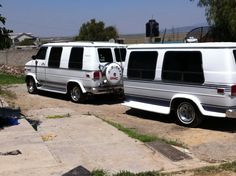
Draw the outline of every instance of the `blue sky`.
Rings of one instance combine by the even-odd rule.
[[[161,29],[195,25],[206,23],[205,12],[204,8],[197,7],[197,0],[190,2],[190,0],[3,0],[2,3],[1,14],[7,18],[6,27],[13,30],[15,32],[30,32],[34,35],[39,37],[46,36],[73,36],[78,34],[80,26],[94,17],[98,21],[104,21],[106,26],[115,26],[120,34],[130,34],[145,33],[145,23],[153,17],[159,24]]]

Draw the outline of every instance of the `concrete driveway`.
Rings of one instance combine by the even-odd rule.
[[[19,120],[20,124],[15,126],[6,127],[0,130],[0,152],[5,153],[12,151],[19,150],[22,154],[14,155],[0,155],[0,175],[61,175],[65,175],[75,168],[81,167],[89,171],[97,169],[103,169],[111,173],[115,173],[121,171],[141,172],[148,171],[171,171],[197,167],[206,165],[207,163],[202,162],[194,158],[190,159],[186,159],[176,162],[169,159],[162,154],[148,147],[143,143],[129,137],[125,134],[98,118],[91,115],[77,115],[75,111],[65,108],[48,108],[29,111],[30,116],[41,121],[41,123],[38,127],[38,131],[35,131],[29,123],[24,119]],[[69,113],[70,117],[55,119],[51,119],[45,118],[50,115],[55,114],[59,115]],[[191,155],[188,151],[184,151],[186,154]]]

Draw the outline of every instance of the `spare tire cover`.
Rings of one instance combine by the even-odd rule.
[[[106,71],[105,73],[107,81],[112,85],[116,85],[117,84],[121,81],[122,73],[122,69],[120,65],[116,63],[112,63],[106,66]]]

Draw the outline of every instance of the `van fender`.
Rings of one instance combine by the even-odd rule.
[[[80,81],[76,80],[69,80],[67,84],[67,85],[71,83],[75,83],[79,85],[81,89],[82,93],[86,93],[86,91],[83,85]]]
[[[226,116],[225,113],[221,113],[209,111],[205,110],[201,104],[201,102],[197,97],[193,95],[183,94],[176,94],[176,95],[172,97],[171,101],[171,105],[172,103],[175,99],[186,99],[192,101],[198,108],[201,114],[205,116],[211,116],[220,117],[224,117]]]
[[[37,79],[35,74],[33,73],[29,73],[27,74],[25,79],[27,79],[27,77],[33,77],[34,80],[36,84],[40,84],[39,83]]]

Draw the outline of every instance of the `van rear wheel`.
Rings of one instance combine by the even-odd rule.
[[[84,95],[81,90],[79,86],[77,85],[75,85],[71,87],[70,92],[70,97],[73,102],[79,103],[84,101]]]
[[[191,127],[195,127],[199,125],[202,121],[203,118],[201,113],[199,111],[195,104],[189,101],[183,101],[177,105],[176,111],[176,115],[179,123],[184,126]]]

